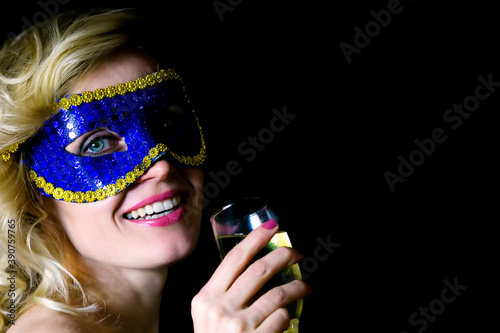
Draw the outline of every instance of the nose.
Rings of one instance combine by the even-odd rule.
[[[168,178],[171,173],[175,172],[175,166],[171,163],[165,159],[161,158],[153,163],[147,171],[141,176],[137,179],[136,183],[142,183],[149,180],[156,179],[163,180]]]

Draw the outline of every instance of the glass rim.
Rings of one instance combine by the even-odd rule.
[[[228,212],[232,209],[237,208],[243,208],[240,206],[244,206],[245,203],[255,203],[254,206],[248,206],[248,208],[252,207],[255,209],[253,212],[249,210],[246,215],[249,215],[257,211],[268,208],[268,203],[264,197],[260,196],[248,196],[226,205],[218,209],[211,215],[210,222],[221,223],[215,220],[216,217],[221,215],[221,213]]]

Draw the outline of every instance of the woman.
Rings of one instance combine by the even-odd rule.
[[[137,16],[131,10],[100,10],[82,14],[66,13],[31,28],[4,45],[0,52],[0,193],[1,241],[0,258],[4,269],[0,274],[0,332],[158,332],[162,289],[167,280],[168,267],[189,255],[195,247],[200,229],[203,181],[202,165],[205,159],[205,145],[201,126],[185,95],[182,80],[174,70],[163,67],[131,38],[130,27],[137,25]],[[192,315],[195,332],[282,332],[287,328],[289,318],[284,306],[309,294],[309,289],[302,281],[294,281],[261,295],[258,290],[277,271],[300,260],[300,255],[292,249],[280,248],[246,268],[252,259],[277,231],[276,223],[270,221],[251,234],[229,253],[208,282],[192,300]]]

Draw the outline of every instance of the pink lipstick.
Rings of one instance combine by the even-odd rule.
[[[171,190],[161,194],[155,195],[143,200],[142,200],[129,209],[127,213],[123,214],[123,218],[124,218],[134,223],[146,226],[164,226],[174,224],[180,220],[183,212],[182,201],[183,201],[181,197],[182,192],[178,190]]]

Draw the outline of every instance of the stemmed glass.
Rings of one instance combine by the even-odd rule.
[[[212,224],[214,234],[222,260],[227,253],[247,236],[250,232],[266,222],[272,219],[279,222],[278,218],[275,213],[264,199],[259,197],[251,197],[223,207],[218,210],[211,216],[210,220]],[[272,288],[294,280],[302,280],[301,273],[297,263],[282,270],[273,277],[263,288],[264,292]],[[254,259],[254,261],[264,256],[278,247],[292,247],[290,240],[286,231],[280,229],[273,237],[266,247],[259,252]],[[286,307],[291,317],[289,328],[283,333],[298,333],[299,318],[302,311],[303,304],[303,300],[299,299]]]

